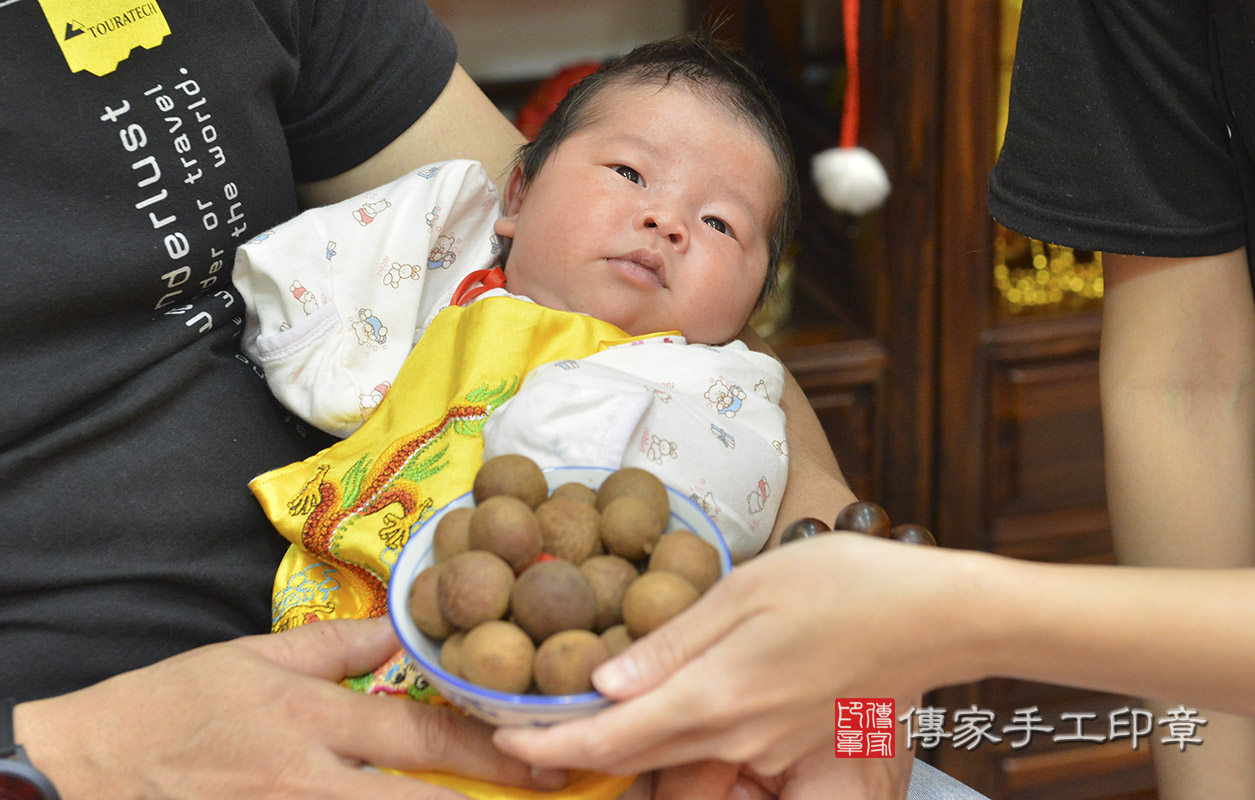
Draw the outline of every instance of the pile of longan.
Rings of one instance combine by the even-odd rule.
[[[693,603],[722,573],[717,549],[690,530],[665,531],[671,514],[668,492],[660,480],[645,470],[626,467],[610,474],[596,491],[578,482],[561,485],[550,494],[544,474],[532,460],[520,455],[501,455],[483,463],[473,483],[474,506],[450,510],[439,520],[433,534],[433,564],[414,578],[407,604],[416,626],[430,638],[441,641],[440,666],[473,684],[512,693],[572,694],[592,690],[591,670]]]

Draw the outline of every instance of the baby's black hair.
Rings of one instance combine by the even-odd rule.
[[[573,87],[543,124],[535,139],[521,147],[518,154],[524,187],[530,184],[561,142],[589,122],[588,105],[604,88],[617,83],[655,83],[662,87],[679,80],[756,127],[774,157],[781,177],[782,203],[775,216],[769,240],[766,277],[757,302],[761,304],[777,285],[779,264],[792,235],[798,213],[800,191],[792,149],[776,98],[738,50],[706,34],[690,34],[638,46],[627,54],[611,59]]]

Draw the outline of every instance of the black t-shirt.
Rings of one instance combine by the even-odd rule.
[[[229,280],[235,247],[298,212],[293,184],[332,176],[361,163],[409,127],[444,89],[456,58],[453,41],[425,7],[410,0],[158,0],[137,3],[99,2],[69,18],[57,16],[58,3],[14,0],[0,4],[0,26],[6,33],[0,67],[0,693],[27,699],[69,691],[198,645],[267,629],[273,572],[287,543],[269,525],[246,486],[250,477],[308,455],[327,443],[283,413],[237,346],[243,307]]]
[[[994,217],[1009,228],[1046,241],[1093,250],[1172,257],[1218,254],[1244,245],[1255,216],[1250,212],[1255,186],[1249,143],[1255,142],[1255,9],[1245,0],[1147,0],[1095,3],[1085,0],[1028,0],[1023,5],[1005,144],[990,178],[989,207]]]

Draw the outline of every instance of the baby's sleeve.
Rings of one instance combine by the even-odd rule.
[[[787,477],[787,450],[784,415],[778,404],[783,387],[783,370],[775,359],[740,346],[711,347],[651,341],[618,346],[585,359],[548,363],[531,372],[518,393],[493,414],[484,428],[485,458],[506,453],[523,453],[544,467],[568,465],[643,468],[700,505],[720,529],[736,562],[758,553],[771,533]]]
[[[263,368],[269,386],[283,405],[307,421],[332,434],[346,437],[374,412],[430,318],[448,302],[458,282],[467,272],[492,265],[501,247],[492,227],[500,212],[495,188],[479,163],[468,161],[451,161],[429,165],[378,188],[333,205],[311,209],[248,242],[237,250],[233,279],[246,304],[243,351]]]

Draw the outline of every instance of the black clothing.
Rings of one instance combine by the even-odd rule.
[[[298,212],[294,184],[336,175],[366,160],[408,128],[445,88],[456,58],[452,39],[423,5],[407,0],[171,0],[143,3],[103,19],[53,20],[36,0],[0,3],[0,25],[7,33],[0,59],[0,551],[0,693],[25,700],[69,691],[198,645],[268,629],[272,576],[287,543],[273,530],[246,486],[253,475],[307,456],[329,442],[279,409],[255,367],[238,353],[243,304],[229,282],[235,247]],[[102,46],[163,15],[170,31],[154,48],[136,47],[110,73],[72,72],[61,47]]]
[[[1243,0],[1142,0],[1132,3],[1079,0],[1025,0],[1012,79],[1009,123],[1003,149],[990,178],[989,208],[999,223],[1032,237],[1085,249],[1168,257],[1208,255],[1230,251],[1245,244],[1254,219],[1255,179],[1250,145],[1255,142],[1255,10]]]

